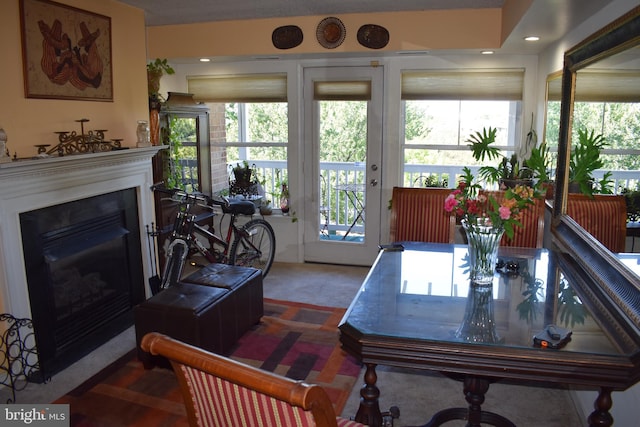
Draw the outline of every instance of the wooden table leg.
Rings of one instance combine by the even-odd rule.
[[[356,414],[355,421],[365,424],[371,427],[381,427],[383,424],[383,418],[379,406],[378,397],[379,399],[380,392],[376,385],[377,379],[377,375],[375,371],[376,364],[367,363],[364,378],[364,384],[360,392],[361,398],[359,408]]]
[[[497,427],[516,427],[513,423],[503,416],[487,411],[482,411],[481,406],[485,399],[486,394],[493,379],[466,375],[463,379],[463,390],[465,398],[469,405],[467,408],[451,408],[440,411],[433,416],[429,422],[421,427],[436,427],[453,420],[467,420],[466,427],[481,427],[481,424],[488,424]]]
[[[486,393],[489,389],[490,383],[487,379],[477,377],[467,376],[464,380],[463,392],[468,403],[468,421],[467,426],[474,427],[480,427],[481,417],[482,409],[481,411],[481,406],[484,402]]]
[[[588,419],[589,427],[609,427],[613,425],[613,418],[609,411],[611,409],[612,405],[611,389],[606,387],[601,387],[599,394],[594,403],[595,410],[589,415]]]

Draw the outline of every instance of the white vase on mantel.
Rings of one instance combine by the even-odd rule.
[[[151,146],[150,137],[150,130],[148,122],[145,120],[138,120],[137,123],[136,136],[137,134],[137,146],[138,148]]]
[[[7,139],[7,135],[3,128],[0,128],[0,163],[6,163],[11,162],[11,158],[8,150],[6,146]]]

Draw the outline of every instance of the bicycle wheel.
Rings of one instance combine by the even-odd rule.
[[[248,222],[240,229],[240,233],[236,237],[230,251],[230,264],[235,265],[253,267],[261,270],[264,278],[266,276],[273,262],[275,254],[275,234],[270,224],[266,221],[262,219],[255,219]]]
[[[187,243],[181,239],[176,239],[171,242],[167,251],[167,258],[161,284],[161,289],[165,289],[176,284],[181,276],[184,264],[187,254]]]

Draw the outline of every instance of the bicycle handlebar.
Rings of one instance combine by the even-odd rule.
[[[160,182],[155,184],[150,187],[151,190],[167,194],[173,198],[175,197],[179,197],[183,199],[190,200],[199,201],[204,203],[209,206],[216,205],[224,207],[228,207],[229,202],[226,198],[217,199],[209,196],[203,193],[189,193],[180,189],[174,188],[169,188],[165,187],[164,183]]]

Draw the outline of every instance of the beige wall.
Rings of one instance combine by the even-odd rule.
[[[463,10],[433,10],[429,11],[359,14],[346,14],[338,16],[345,25],[346,35],[345,42],[335,49],[325,49],[316,41],[316,26],[326,16],[317,16],[255,20],[213,22],[197,24],[148,27],[149,58],[169,58],[261,55],[280,55],[319,53],[355,53],[394,52],[403,50],[468,49],[496,48],[500,46],[504,15],[501,9],[467,9]],[[385,48],[378,50],[367,49],[359,44],[356,37],[358,28],[365,24],[376,24],[384,26],[390,32],[390,41]],[[271,36],[274,29],[284,25],[297,25],[303,30],[303,42],[297,47],[286,50],[278,50],[272,45]]]
[[[107,138],[122,138],[124,146],[135,146],[136,141],[135,130],[137,120],[148,119],[148,110],[146,72],[146,46],[143,11],[112,0],[57,0],[58,2],[103,15],[111,17],[113,80],[113,102],[37,99],[25,98],[23,79],[19,4],[19,0],[0,0],[0,62],[1,66],[0,93],[0,127],[4,128],[8,136],[7,146],[12,156],[17,153],[18,157],[29,157],[36,154],[35,144],[57,144],[56,131],[80,131],[79,124],[74,121],[85,117],[91,121],[85,125],[85,130],[96,129],[107,129]]]

